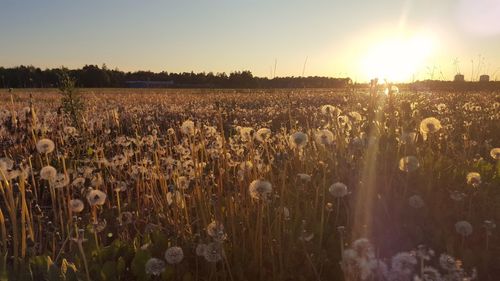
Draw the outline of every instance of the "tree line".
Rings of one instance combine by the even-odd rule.
[[[263,77],[256,77],[249,71],[236,71],[228,74],[224,73],[201,72],[201,73],[188,72],[176,73],[144,71],[126,72],[115,69],[109,69],[105,64],[100,67],[96,65],[86,65],[79,69],[70,69],[63,68],[43,69],[32,66],[21,66],[6,68],[0,66],[0,88],[49,88],[58,87],[61,75],[67,72],[76,82],[76,86],[90,88],[123,87],[127,87],[131,85],[147,87],[153,86],[187,88],[303,88],[338,88],[348,86],[351,82],[350,78],[312,77],[276,77],[271,79]],[[155,82],[169,82],[167,83],[153,83]],[[139,81],[141,83],[130,83]]]

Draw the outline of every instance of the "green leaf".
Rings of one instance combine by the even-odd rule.
[[[148,280],[149,278],[145,271],[145,265],[147,261],[151,258],[151,254],[147,251],[143,250],[138,250],[140,251],[137,251],[135,256],[132,261],[131,265],[132,273],[136,276],[138,280]]]
[[[112,261],[108,261],[106,262],[105,262],[103,267],[102,267],[100,275],[101,275],[102,280],[110,281],[111,280],[117,280],[117,266],[116,262]]]
[[[8,275],[6,263],[7,259],[7,254],[5,254],[1,253],[0,256],[0,281],[8,281]]]

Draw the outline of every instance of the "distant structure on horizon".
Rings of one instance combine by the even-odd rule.
[[[481,75],[479,81],[482,82],[489,82],[490,78],[489,75]]]
[[[454,82],[464,82],[465,80],[465,78],[463,74],[456,74],[454,78]]]

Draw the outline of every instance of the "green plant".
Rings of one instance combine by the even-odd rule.
[[[81,96],[76,89],[75,83],[76,84],[75,80],[68,73],[64,68],[59,77],[59,88],[61,96],[61,108],[64,112],[68,114],[71,119],[74,127],[80,127],[80,120],[85,106],[83,100]]]

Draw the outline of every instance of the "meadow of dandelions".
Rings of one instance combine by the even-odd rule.
[[[497,280],[500,273],[500,238],[496,224],[500,218],[500,95],[496,93],[409,92],[392,87],[390,91],[383,88],[351,91],[308,90],[284,91],[102,90],[84,91],[86,109],[78,125],[58,110],[59,101],[55,93],[47,91],[37,93],[17,92],[0,94],[0,280],[403,280]]]

